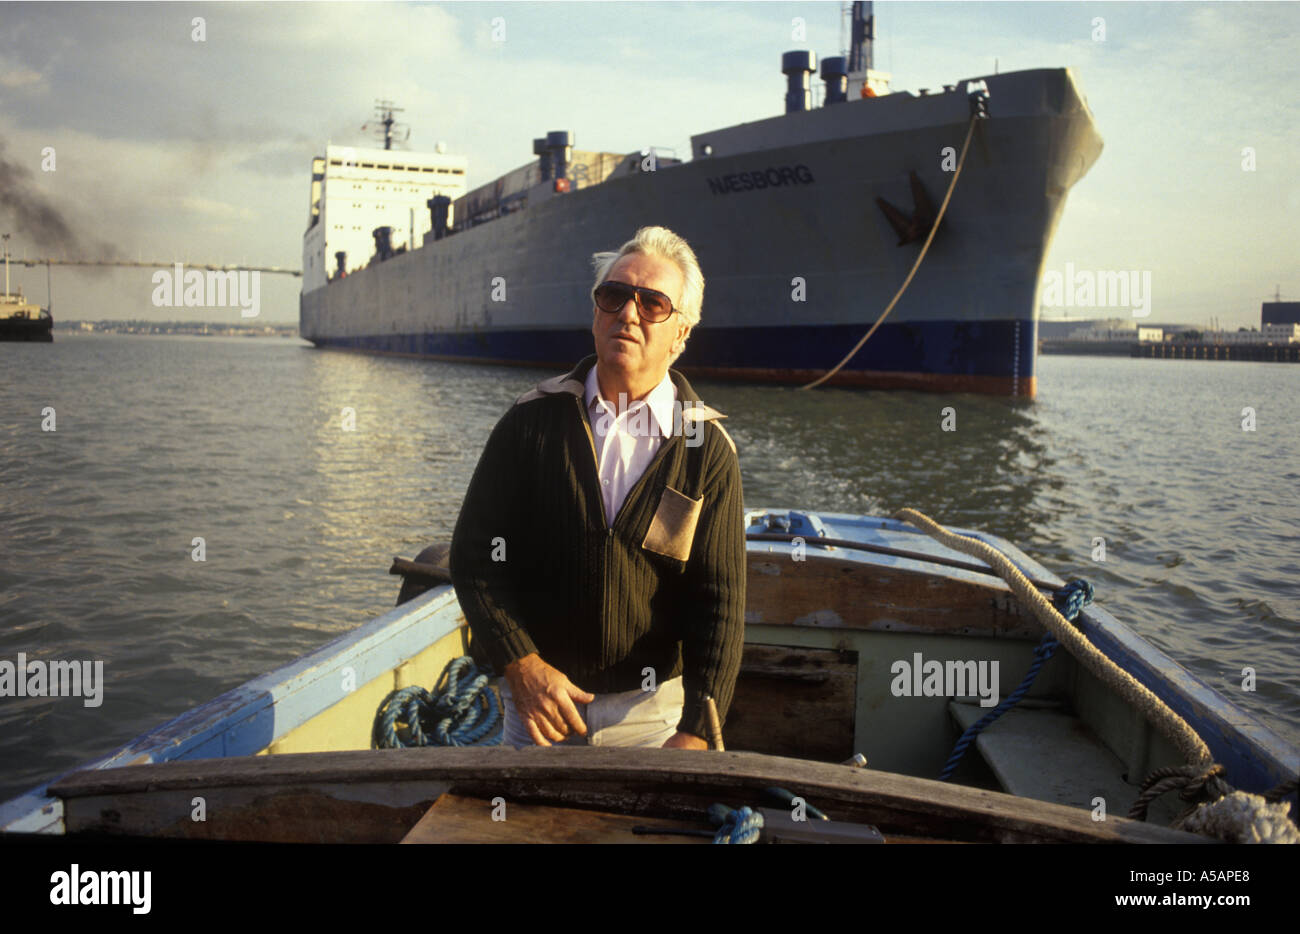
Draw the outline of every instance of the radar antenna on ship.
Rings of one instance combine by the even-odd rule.
[[[405,124],[400,124],[395,121],[393,113],[402,112],[403,108],[395,107],[391,101],[385,100],[376,100],[375,106],[376,112],[375,118],[362,126],[362,131],[369,131],[384,139],[384,150],[391,150],[393,142],[405,143],[409,138],[409,126]]]

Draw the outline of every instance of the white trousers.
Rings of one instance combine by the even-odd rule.
[[[658,685],[657,691],[647,692],[640,689],[621,693],[597,694],[591,704],[574,703],[587,728],[586,737],[571,733],[560,745],[660,747],[677,732],[684,705],[684,683],[680,676]],[[503,745],[518,747],[535,745],[515,706],[508,681],[503,677],[498,684],[502,702],[504,724]]]

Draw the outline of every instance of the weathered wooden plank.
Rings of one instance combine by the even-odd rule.
[[[831,538],[780,532],[752,533],[746,533],[746,541],[778,541],[792,544],[798,542],[806,547],[829,547],[907,559],[944,568],[952,568],[998,578],[1000,573],[982,561],[964,556],[950,557],[934,551],[926,552],[842,538]],[[1041,589],[1052,591],[1061,585],[1055,581],[1028,576],[1030,583]]]
[[[50,789],[64,800],[70,815],[79,797],[120,798],[170,791],[216,794],[223,788],[306,790],[341,784],[368,787],[368,795],[395,794],[404,783],[446,781],[467,795],[518,801],[590,807],[664,817],[694,817],[715,800],[733,806],[753,802],[763,788],[777,785],[803,797],[836,819],[877,825],[883,833],[995,842],[1204,842],[1201,838],[1116,817],[1097,823],[1084,811],[980,789],[831,764],[746,753],[598,747],[472,748],[379,750],[165,763],[73,774]]]
[[[811,553],[797,562],[782,554],[748,553],[746,622],[776,625],[793,625],[955,635],[978,635],[1026,639],[1041,638],[1042,627],[999,579],[991,578],[978,582],[898,567],[885,567]]]
[[[66,833],[150,838],[275,843],[397,843],[448,785],[433,782],[406,786],[328,785],[300,787],[262,786],[206,788],[70,798],[65,813]]]
[[[473,798],[450,793],[442,795],[400,842],[404,844],[511,843],[547,844],[552,843],[706,843],[711,840],[705,837],[634,835],[631,828],[648,823],[644,817],[584,809],[512,802],[503,804],[503,815],[495,819],[492,800]],[[668,826],[683,829],[712,830],[707,821],[678,821],[663,819],[654,822],[656,826]]]
[[[857,653],[832,650],[750,644],[745,646],[733,701],[727,719],[724,737],[727,748],[825,761],[843,761],[853,754],[857,677]]]

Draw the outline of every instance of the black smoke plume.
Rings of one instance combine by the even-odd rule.
[[[0,215],[12,224],[12,232],[55,257],[88,260],[110,260],[118,258],[118,252],[108,243],[79,236],[73,226],[33,183],[30,169],[9,159],[5,153],[5,143],[0,139]]]

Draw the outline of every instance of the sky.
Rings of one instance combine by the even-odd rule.
[[[532,160],[531,141],[549,130],[571,129],[579,149],[627,152],[653,144],[689,156],[691,135],[782,113],[785,80],[779,69],[781,52],[806,47],[822,57],[843,53],[841,4],[773,2],[532,3],[479,0],[461,3],[0,3],[0,232],[12,232],[11,255],[301,266],[301,237],[307,224],[311,161],[327,144],[373,145],[362,130],[379,98],[395,100],[411,130],[409,149],[430,150],[438,141],[467,158],[473,187]],[[995,71],[1068,66],[1074,70],[1106,145],[1098,161],[1071,193],[1045,269],[1150,271],[1151,321],[1257,327],[1261,303],[1280,287],[1283,299],[1300,300],[1300,3],[984,3],[876,2],[876,63],[900,90],[934,89]],[[54,267],[55,318],[241,321],[239,309],[154,308],[151,270],[88,270]],[[297,323],[299,279],[263,276],[260,323]],[[11,273],[30,297],[45,302],[45,270],[16,267]],[[806,23],[806,41],[791,39],[796,17]],[[496,17],[504,17],[504,42],[492,37]],[[204,41],[195,41],[195,16],[204,18]]]

